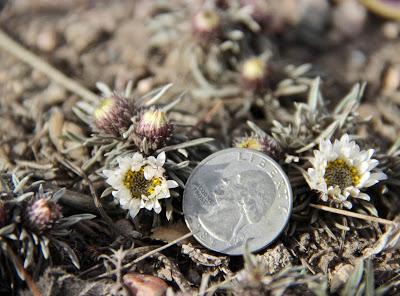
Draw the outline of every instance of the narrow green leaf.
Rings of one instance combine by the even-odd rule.
[[[15,228],[15,224],[10,224],[1,228],[0,229],[0,237],[5,236],[13,232]]]
[[[376,294],[374,293],[375,287],[374,272],[372,260],[368,259],[366,261],[366,280],[365,295],[368,296],[373,296]]]
[[[63,218],[59,220],[59,224],[63,226],[64,227],[71,226],[81,221],[86,220],[94,219],[96,216],[97,215],[89,214],[77,214],[67,217]]]
[[[157,150],[156,154],[157,153],[158,154],[164,151],[164,152],[171,151],[194,146],[200,145],[214,141],[214,138],[200,138],[198,139],[192,140],[182,143],[174,145],[167,146],[161,149]]]
[[[313,80],[309,94],[308,99],[308,105],[311,112],[315,111],[317,106],[318,101],[319,93],[320,77],[318,77]]]

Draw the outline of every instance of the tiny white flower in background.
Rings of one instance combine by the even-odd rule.
[[[318,150],[314,150],[314,157],[310,161],[313,167],[308,169],[309,183],[311,188],[320,192],[322,201],[330,201],[337,205],[342,205],[348,208],[352,208],[352,203],[348,200],[349,197],[361,199],[369,201],[370,199],[369,195],[360,190],[371,186],[388,177],[382,172],[371,172],[380,163],[375,159],[371,159],[375,149],[364,150],[360,150],[360,147],[354,141],[350,141],[349,137],[346,133],[338,140],[333,143],[329,140],[321,140]]]
[[[155,158],[151,156],[145,159],[141,153],[135,153],[131,156],[117,158],[118,166],[115,170],[104,170],[103,173],[107,178],[106,182],[116,190],[111,193],[118,200],[122,208],[129,210],[130,215],[133,219],[142,207],[148,210],[153,210],[157,213],[161,213],[161,206],[158,200],[171,197],[169,189],[179,187],[175,181],[166,179],[164,165],[166,157],[164,151]]]

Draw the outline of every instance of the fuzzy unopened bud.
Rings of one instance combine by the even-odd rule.
[[[263,137],[255,135],[250,136],[242,137],[234,139],[234,147],[241,148],[245,148],[255,150],[262,152],[278,161],[280,159],[283,157],[283,152],[282,148],[278,142],[273,138],[267,135]]]
[[[171,136],[173,131],[173,126],[169,121],[165,112],[161,110],[157,109],[151,109],[143,112],[140,116],[135,130],[135,134],[139,139],[141,143],[144,139],[151,149],[157,149],[164,145]]]
[[[215,12],[211,10],[201,10],[194,15],[193,20],[193,29],[195,34],[202,40],[207,41],[218,37],[220,29],[220,16]]]
[[[118,137],[128,129],[132,123],[131,119],[134,114],[134,106],[125,98],[115,94],[110,97],[102,99],[99,105],[95,110],[93,116],[93,120],[96,128],[99,131],[112,136]]]
[[[263,91],[266,87],[266,81],[268,69],[264,59],[257,57],[253,57],[246,60],[243,64],[241,72],[243,84],[244,87],[250,90],[255,91]]]
[[[59,205],[52,201],[46,198],[40,198],[32,203],[28,208],[28,218],[31,225],[37,230],[42,231],[46,229],[51,228],[54,223],[61,217],[61,209]]]

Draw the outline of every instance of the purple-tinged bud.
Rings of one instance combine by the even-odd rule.
[[[255,150],[262,152],[276,160],[280,160],[283,156],[283,152],[282,148],[278,142],[273,138],[267,135],[263,137],[254,134],[250,136],[240,137],[235,139],[233,145],[238,148],[245,148]]]
[[[217,38],[220,32],[220,16],[216,12],[212,10],[205,9],[201,10],[194,15],[192,22],[194,33],[198,36],[201,41],[209,41]]]
[[[132,123],[131,119],[134,115],[135,107],[127,99],[115,94],[110,97],[103,99],[95,110],[93,114],[93,119],[96,129],[100,132],[117,137],[119,137],[123,133],[128,130]]]
[[[253,19],[260,25],[262,31],[269,33],[279,33],[283,31],[285,27],[289,20],[288,19],[289,16],[284,14],[291,14],[289,13],[295,9],[293,7],[296,0],[294,0],[292,5],[290,0],[276,1],[254,0],[240,0],[240,4],[250,9],[250,14]]]
[[[158,109],[150,109],[143,112],[140,116],[135,129],[135,136],[138,137],[140,144],[145,140],[148,145],[151,149],[155,150],[165,145],[171,136],[173,132],[173,125],[169,121],[165,112]]]
[[[261,92],[265,90],[267,85],[267,80],[268,70],[267,65],[264,59],[257,57],[253,57],[248,59],[243,63],[241,71],[243,85],[246,89],[251,90],[257,92]]]
[[[40,198],[32,203],[27,209],[28,219],[32,227],[39,231],[43,231],[52,227],[52,226],[62,215],[60,206],[54,202],[46,198]]]

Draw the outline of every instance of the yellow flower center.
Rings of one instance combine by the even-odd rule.
[[[129,170],[125,175],[123,180],[123,184],[129,189],[133,198],[141,199],[142,195],[149,196],[154,193],[157,186],[161,185],[162,181],[159,177],[154,177],[150,180],[147,180],[144,175],[144,166],[140,170],[136,171]]]
[[[351,186],[357,186],[360,181],[360,176],[358,171],[356,167],[348,165],[345,160],[341,159],[337,159],[333,161],[329,161],[326,168],[324,177],[325,181],[328,186],[339,186],[340,189],[344,189]]]
[[[237,142],[235,146],[239,148],[244,148],[251,149],[259,151],[263,150],[262,149],[262,147],[260,141],[256,138],[249,137],[244,139],[239,142]]]
[[[243,76],[248,79],[260,79],[264,76],[265,72],[265,64],[263,60],[259,58],[251,58],[244,63],[243,68]]]
[[[114,103],[114,100],[111,98],[105,98],[107,99],[103,99],[95,110],[93,115],[95,119],[100,119],[104,117],[112,108]]]

